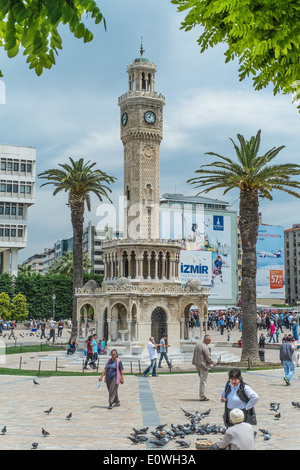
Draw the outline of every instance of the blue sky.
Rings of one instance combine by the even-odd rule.
[[[210,159],[204,152],[212,151],[229,156],[235,156],[229,137],[235,140],[238,132],[248,138],[262,130],[261,154],[275,146],[286,145],[285,149],[279,154],[278,161],[299,163],[299,130],[300,116],[291,96],[273,95],[272,88],[255,92],[251,80],[239,83],[236,62],[224,64],[224,47],[219,46],[201,55],[197,40],[201,30],[195,29],[188,33],[180,30],[180,23],[184,18],[168,0],[104,0],[98,2],[107,23],[106,33],[102,24],[96,26],[91,22],[87,22],[94,34],[94,41],[87,45],[73,38],[66,27],[62,27],[63,49],[57,58],[57,66],[38,77],[28,67],[22,53],[14,59],[7,59],[2,49],[0,58],[6,89],[6,105],[0,105],[1,124],[0,143],[37,147],[37,173],[56,167],[70,157],[96,161],[99,168],[119,178],[113,186],[113,200],[116,204],[123,191],[123,148],[120,138],[118,97],[128,90],[127,67],[138,55],[142,36],[146,57],[157,64],[156,90],[165,96],[164,121],[164,138],[161,145],[160,164],[160,193],[175,192],[193,196],[195,190],[185,182],[194,175],[194,171]],[[37,180],[35,205],[29,209],[27,248],[19,253],[19,262],[53,244],[59,238],[71,236],[72,231],[66,194],[53,197],[51,188],[40,188],[41,180]],[[274,192],[274,202],[261,202],[261,211],[265,223],[289,227],[298,221],[300,201]],[[238,192],[227,193],[224,198],[221,192],[211,192],[208,197],[226,200],[233,204],[232,208],[238,211]],[[98,203],[94,200],[91,212],[86,212],[85,222],[97,223],[96,211]]]

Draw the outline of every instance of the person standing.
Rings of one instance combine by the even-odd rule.
[[[298,341],[299,340],[298,327],[297,321],[295,321],[297,320],[293,321],[292,327],[292,331],[295,341]]]
[[[93,354],[93,358],[94,362],[96,362],[98,358],[98,347],[97,338],[97,334],[93,334],[92,340]]]
[[[258,395],[245,383],[244,383],[239,369],[236,368],[229,371],[229,379],[223,387],[220,397],[220,401],[225,404],[225,409],[223,417],[224,423],[226,427],[231,425],[229,417],[231,410],[237,408],[241,410],[244,414],[245,422],[253,425],[257,424],[254,406],[258,401]]]
[[[275,335],[274,337],[276,327],[275,326],[274,322],[272,320],[270,326],[270,331],[269,336],[270,334],[269,343],[270,343],[273,338],[273,342],[275,343],[276,342],[275,340]]]
[[[64,324],[61,318],[58,323],[58,337],[62,337],[63,327],[64,329]]]
[[[287,386],[291,385],[290,384],[290,381],[293,376],[295,372],[295,366],[293,361],[294,349],[293,345],[291,343],[291,337],[287,335],[285,342],[283,342],[280,348],[280,360],[283,365],[285,375],[284,380]]]
[[[205,335],[203,341],[204,342],[200,341],[196,344],[193,355],[192,364],[195,365],[197,371],[200,378],[199,395],[200,401],[209,401],[209,399],[205,396],[205,392],[207,383],[208,374],[211,365],[216,366],[215,362],[212,360],[210,348],[207,346],[211,343],[211,339],[210,335]]]
[[[168,367],[170,368],[172,367],[170,362],[168,358],[167,352],[167,348],[171,346],[170,345],[166,345],[167,337],[167,335],[163,335],[163,336],[160,341],[160,357],[159,361],[158,368],[162,368],[161,363],[164,358],[167,363]]]
[[[149,366],[143,373],[144,377],[148,376],[147,375],[150,371],[152,368],[152,377],[157,377],[156,371],[157,357],[157,346],[153,337],[150,337],[149,340],[148,345],[149,357],[151,362]]]
[[[52,337],[52,339],[54,344],[55,340],[55,325],[56,323],[52,318],[49,322],[49,338],[48,336],[47,341],[50,341]]]
[[[84,365],[84,369],[87,369],[88,362],[91,368],[92,367],[94,370],[96,367],[94,360],[94,357],[92,341],[92,336],[89,336],[87,340],[87,353],[86,360]]]
[[[40,323],[41,332],[41,336],[40,339],[44,339],[43,338],[47,339],[45,333],[46,328],[46,324],[45,320],[42,320]]]
[[[210,450],[256,450],[255,447],[254,432],[252,426],[248,423],[244,422],[244,413],[239,408],[231,410],[230,415],[230,421],[231,425],[226,431],[223,437],[217,443],[210,446]]]
[[[111,352],[111,358],[107,362],[104,370],[102,374],[99,378],[99,381],[103,381],[102,380],[105,375],[105,380],[109,394],[109,404],[108,409],[112,409],[115,406],[120,406],[120,401],[118,396],[118,392],[119,384],[124,384],[124,368],[122,363],[118,357],[117,349],[113,349]]]

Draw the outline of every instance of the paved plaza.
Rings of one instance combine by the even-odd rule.
[[[135,375],[125,375],[125,383],[119,387],[121,406],[108,411],[108,392],[104,383],[97,389],[98,377],[88,372],[83,376],[71,377],[35,377],[40,385],[34,385],[32,376],[0,376],[0,392],[1,400],[0,431],[5,425],[7,429],[6,435],[0,435],[0,450],[30,450],[33,442],[38,442],[38,450],[137,450],[161,451],[148,442],[136,445],[132,444],[128,437],[136,429],[149,426],[148,437],[154,437],[149,433],[161,424],[184,424],[189,422],[182,412],[181,408],[191,412],[211,410],[210,414],[201,423],[223,425],[222,418],[224,405],[219,402],[219,396],[223,386],[227,379],[227,371],[209,373],[207,392],[210,401],[205,403],[199,401],[199,379],[191,364],[174,365],[174,372],[169,373],[166,365],[160,370],[158,378]],[[256,445],[257,450],[295,450],[300,448],[300,409],[295,409],[292,405],[292,401],[300,401],[300,369],[296,367],[296,372],[290,387],[285,386],[283,378],[283,369],[276,369],[256,371],[252,370],[243,373],[244,380],[259,394],[259,401],[256,407],[258,423],[254,428],[257,432]],[[222,343],[220,332],[212,331],[213,342],[222,350],[226,347],[239,354],[241,350]],[[24,367],[30,368],[42,353],[23,355]],[[278,362],[279,349],[266,349],[266,361]],[[270,402],[280,402],[281,420],[274,419],[275,413],[269,409]],[[20,355],[7,356],[7,367],[17,367]],[[203,436],[193,434],[186,436],[186,440],[191,443],[190,450],[195,450],[196,439]],[[265,441],[259,428],[266,429],[271,433],[271,440]],[[172,450],[180,448],[172,439],[163,449]],[[222,435],[208,435],[209,439],[216,442]],[[232,341],[239,336],[240,332],[232,332]],[[57,353],[53,351],[46,356],[53,356],[52,366]],[[42,437],[42,428],[49,432],[49,436]],[[62,370],[70,370],[65,361]],[[72,418],[67,421],[66,416],[72,411]],[[48,416],[44,411],[54,407]],[[130,371],[126,365],[125,373]]]

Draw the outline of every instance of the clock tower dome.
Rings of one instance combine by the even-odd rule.
[[[165,103],[165,97],[155,91],[155,76],[157,69],[156,65],[144,57],[144,51],[141,45],[140,57],[136,58],[131,65],[127,66],[127,71],[129,80],[128,91],[120,97],[118,102],[121,113],[121,138],[124,148],[124,194],[126,202],[125,215],[125,237],[132,239],[158,240],[160,236],[159,211],[160,198],[159,181],[159,158],[160,144],[163,137],[163,107]]]

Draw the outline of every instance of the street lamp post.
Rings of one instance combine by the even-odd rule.
[[[55,322],[55,305],[56,295],[54,294],[52,295],[53,305],[53,319]]]

